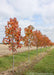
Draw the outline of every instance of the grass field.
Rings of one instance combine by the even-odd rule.
[[[0,57],[0,72],[4,71],[8,69],[12,68],[12,55],[8,56]],[[14,55],[14,64],[15,62],[14,66],[18,66],[19,64],[23,62],[28,61],[28,51],[26,51],[22,53],[18,53]],[[36,57],[36,50],[31,50],[33,51],[29,51],[29,56],[31,60],[35,55]],[[42,48],[38,49],[38,53],[45,51],[46,51],[46,48],[43,48],[41,49]],[[50,47],[47,48],[48,50]]]
[[[30,69],[24,74],[26,75],[54,75],[54,48],[48,55],[37,64]]]

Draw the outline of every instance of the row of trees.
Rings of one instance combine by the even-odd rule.
[[[34,27],[31,25],[28,26],[28,27],[24,29],[25,33],[25,35],[26,36],[22,37],[22,41],[24,41],[24,45],[26,46],[30,46],[29,45],[31,46],[42,47],[50,46],[54,45],[54,43],[52,43],[50,39],[45,35],[41,35],[43,34],[38,30],[35,30],[34,32]]]
[[[41,35],[43,34],[39,31],[38,30],[34,31],[34,27],[31,25],[30,25],[26,28],[24,29],[25,33],[25,34],[24,38],[21,34],[21,28],[20,28],[17,20],[15,17],[14,19],[10,18],[10,21],[7,22],[7,26],[5,26],[5,38],[3,39],[3,43],[6,44],[10,45],[9,46],[9,50],[13,50],[12,51],[13,54],[19,46],[21,49],[21,45],[20,42],[23,41],[24,42],[24,46],[28,46],[28,48],[32,46],[36,46],[37,48],[40,47],[44,47],[54,45],[49,39],[49,38],[45,36],[47,35]],[[14,53],[13,55],[13,74],[14,72]]]
[[[20,41],[23,41],[24,42],[24,46],[28,46],[31,45],[29,46],[43,47],[54,45],[54,43],[52,43],[50,39],[45,35],[41,35],[43,34],[38,30],[35,30],[34,32],[34,27],[31,25],[30,25],[24,29],[25,34],[24,38],[21,34],[21,28],[20,28],[17,20],[15,17],[14,19],[10,18],[10,21],[7,22],[7,26],[5,26],[5,38],[3,40],[4,45],[5,44],[9,44],[9,50],[12,50],[12,45],[13,47],[13,51],[16,51],[16,48],[21,47]]]

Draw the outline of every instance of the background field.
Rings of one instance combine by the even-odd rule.
[[[0,44],[0,56],[9,55],[7,54],[12,54],[12,51],[9,51],[8,46],[9,45],[6,45]],[[17,52],[21,52],[26,51],[28,50],[28,47],[20,47],[22,48],[18,48],[17,51]],[[36,48],[36,47],[31,47],[29,50],[37,49]]]
[[[34,66],[27,71],[24,75],[33,75],[31,74],[35,75],[54,75],[54,49],[52,49],[52,51],[43,59],[37,64],[34,65],[36,66]],[[41,73],[42,73],[43,74],[41,74]]]
[[[34,58],[37,54],[36,49],[34,49],[28,52],[30,53],[27,52],[29,51],[26,51],[22,53],[18,53],[14,55],[14,64],[15,62],[14,66],[18,66],[20,63],[28,61],[28,55],[29,55],[29,59],[33,60],[31,59]],[[12,55],[7,55],[3,57],[0,57],[0,72],[3,71],[7,70],[8,69],[12,68],[12,64],[13,60],[12,59]],[[46,49],[47,48],[41,48],[39,48],[38,51],[38,53],[46,51]],[[47,49],[50,49],[50,47],[48,47]],[[5,51],[4,50],[4,52],[5,52]]]

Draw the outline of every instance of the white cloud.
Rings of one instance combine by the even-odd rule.
[[[54,42],[54,26],[44,27],[45,26],[40,27],[42,26],[38,27],[37,25],[36,29],[41,31],[42,34],[48,36],[51,41]]]
[[[35,22],[33,22],[26,20],[20,20],[19,23],[20,28],[21,26],[22,32],[21,30],[23,37],[24,35],[24,28],[30,25],[33,25],[35,28]]]
[[[0,0],[0,27],[1,31],[0,29],[1,33],[3,31],[4,33],[3,29],[4,31],[4,26],[6,25],[8,20],[9,20],[10,17],[16,17],[19,21],[19,25],[21,26],[22,30],[22,36],[24,34],[24,30],[23,29],[27,26],[31,24],[36,28],[40,30],[44,30],[46,31],[42,33],[44,33],[48,35],[47,33],[49,32],[50,34],[50,32],[53,33],[54,29],[54,25],[53,27],[54,23],[54,0]],[[37,24],[31,20],[35,20],[34,19],[34,15],[40,15],[44,23],[43,22],[44,26],[44,28],[41,24],[38,26],[34,26]],[[26,18],[29,18],[27,20],[23,20]],[[50,28],[49,26],[48,28],[49,25],[47,24],[51,24]],[[51,40],[52,38],[49,34],[49,37],[51,37]],[[38,18],[35,19],[36,21],[37,19]],[[48,29],[48,32],[45,32],[47,31]],[[46,28],[45,26],[46,23]],[[54,36],[53,34],[52,36]]]
[[[3,4],[4,8],[1,8],[1,11],[5,11],[4,12],[9,14],[9,16],[13,16],[11,15],[15,16],[19,17],[17,16],[24,18],[30,18],[31,20],[31,16],[32,17],[36,14],[38,14],[42,16],[42,18],[44,21],[49,23],[49,21],[52,23],[54,23],[54,0],[5,0],[1,0],[4,1]],[[2,7],[2,1],[0,6]],[[10,3],[8,5],[7,1]],[[11,12],[10,13],[10,11],[11,11]]]
[[[33,16],[38,14],[41,15],[43,20],[48,23],[54,23],[54,0],[0,0],[0,5],[1,9],[0,7],[0,15],[1,13],[0,17],[2,15],[12,17],[17,16],[15,17],[27,18],[31,19]]]

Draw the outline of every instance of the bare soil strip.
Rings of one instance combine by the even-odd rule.
[[[12,51],[9,51],[8,46],[9,45],[6,45],[0,44],[0,57],[7,55],[13,54],[12,53]],[[28,47],[20,47],[22,48],[18,48],[17,51],[18,52],[23,52],[28,50]],[[29,51],[30,50],[33,50],[37,48],[35,47],[30,47]]]
[[[49,53],[50,53],[50,52],[54,47],[52,47],[48,50],[46,51],[48,52],[43,52],[38,54],[38,56],[35,56],[33,59],[33,60],[28,61],[24,63],[22,63],[17,67],[14,68],[15,73],[16,73],[18,74],[13,74],[16,75],[25,75],[23,73],[29,69],[30,68],[31,68],[36,64],[42,59]],[[5,71],[1,73],[0,74],[0,75],[14,75],[12,74],[12,69]]]

